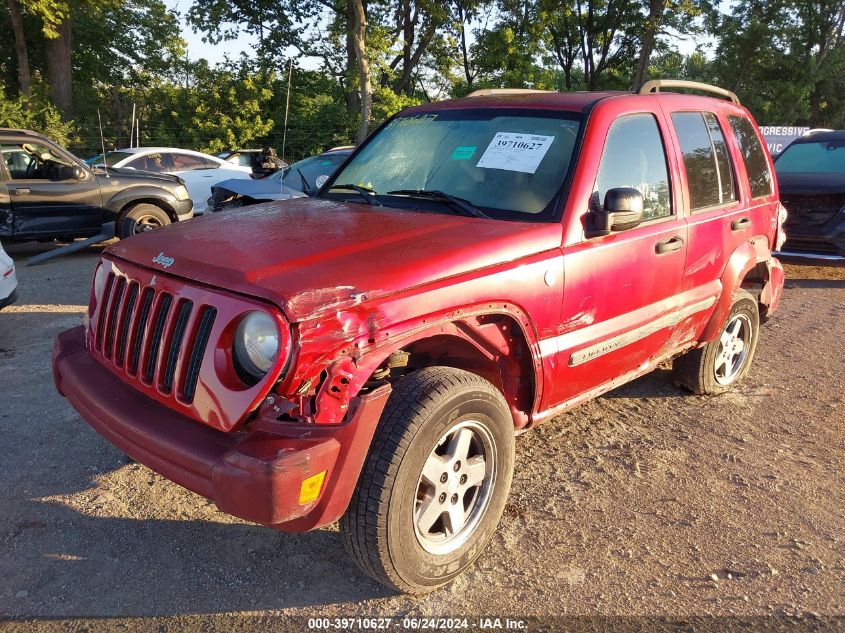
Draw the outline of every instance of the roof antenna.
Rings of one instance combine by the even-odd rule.
[[[99,107],[97,111],[99,127],[99,131],[101,139],[101,144],[104,170],[107,178],[110,178],[108,167],[106,161],[106,156],[103,133],[102,122]]]

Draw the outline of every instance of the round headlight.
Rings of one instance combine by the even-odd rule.
[[[101,299],[105,288],[105,287],[108,276],[109,270],[107,266],[103,264],[99,264],[95,273],[93,281],[93,289],[92,287],[94,298],[98,304]]]
[[[255,384],[269,371],[278,357],[280,346],[280,332],[277,324],[271,316],[263,312],[253,311],[244,316],[237,329],[234,344],[234,359],[239,374],[244,381],[250,384]]]

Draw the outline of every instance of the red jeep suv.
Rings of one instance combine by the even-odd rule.
[[[258,205],[141,235],[109,246],[96,267],[85,325],[60,334],[52,357],[56,386],[87,422],[125,453],[174,481],[214,501],[222,511],[284,531],[306,531],[340,520],[342,541],[363,572],[403,592],[426,592],[451,580],[478,557],[500,521],[515,467],[514,437],[529,428],[672,360],[676,382],[697,394],[719,394],[738,383],[750,369],[761,321],[776,309],[783,289],[783,269],[771,253],[785,237],[772,164],[753,120],[732,93],[704,85],[657,81],[632,94],[494,90],[405,110],[387,121],[340,167],[316,197]],[[679,86],[714,93],[727,99],[661,92]]]

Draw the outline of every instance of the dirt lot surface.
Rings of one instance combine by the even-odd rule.
[[[19,265],[20,300],[0,318],[0,627],[23,630],[67,628],[167,630],[264,628],[291,621],[259,619],[268,616],[561,616],[795,616],[807,621],[845,613],[845,268],[787,265],[787,288],[779,313],[764,327],[751,375],[735,392],[714,398],[693,397],[672,386],[668,370],[660,370],[562,416],[519,438],[515,483],[500,530],[476,566],[448,588],[418,599],[394,595],[358,573],[347,560],[335,527],[300,535],[286,535],[228,517],[206,501],[130,461],[89,428],[52,386],[49,353],[56,333],[81,322],[96,249],[29,269],[22,260],[44,248],[23,244],[8,249]]]

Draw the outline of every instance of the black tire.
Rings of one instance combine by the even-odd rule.
[[[118,221],[118,238],[123,239],[141,232],[165,226],[171,223],[171,219],[163,209],[153,204],[145,203],[140,203],[129,208],[122,213]]]
[[[495,531],[505,506],[512,479],[514,460],[514,430],[512,418],[502,394],[489,382],[472,373],[447,367],[423,368],[397,381],[383,413],[350,504],[340,523],[342,539],[349,554],[365,573],[390,588],[407,593],[426,593],[451,581],[476,560]],[[467,428],[479,434],[472,441],[492,440],[489,450],[493,470],[475,490],[477,495],[469,500],[467,513],[463,493],[460,502],[466,516],[476,517],[466,521],[466,530],[456,532],[451,543],[442,540],[440,547],[454,547],[453,551],[433,554],[424,547],[425,537],[418,536],[417,520],[418,505],[428,500],[432,505],[441,497],[432,495],[420,500],[420,487],[427,485],[422,475],[423,465],[430,464],[435,446],[452,447],[451,441],[438,445],[438,440],[456,436]],[[466,480],[458,460],[454,464],[455,480],[449,474],[449,486]],[[448,510],[440,509],[441,514],[435,522],[448,520]],[[466,468],[479,457],[466,455]],[[444,538],[449,538],[444,524]]]
[[[749,371],[753,358],[758,338],[760,321],[757,299],[745,289],[740,289],[735,293],[730,311],[718,338],[675,359],[672,366],[674,384],[700,395],[715,395],[727,391],[742,380]],[[740,322],[739,331],[744,336],[742,351],[737,353],[735,364],[728,365],[722,361],[723,339],[729,328],[736,327],[736,322]],[[734,368],[728,372],[729,367]]]

